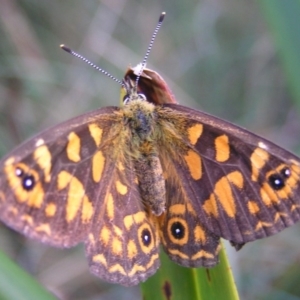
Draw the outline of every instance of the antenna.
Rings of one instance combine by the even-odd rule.
[[[141,67],[139,72],[137,75],[135,84],[135,88],[137,91],[137,87],[139,79],[146,65],[146,63],[153,45],[157,34],[161,26],[163,21],[166,14],[165,12],[162,12],[159,18],[158,23],[153,33],[147,50],[143,60],[141,64]]]
[[[153,45],[157,34],[161,26],[164,19],[166,13],[162,12],[159,18],[158,23],[153,33],[147,50],[143,60],[141,64],[139,65],[141,66],[136,78],[135,85],[135,91],[137,91],[137,87],[139,79],[146,65],[146,63]],[[124,83],[118,79],[89,60],[83,56],[78,53],[74,51],[70,48],[63,44],[59,46],[65,51],[78,58],[82,60],[86,63],[102,73],[115,81],[124,87]]]
[[[112,75],[106,71],[99,67],[83,56],[74,51],[68,47],[62,44],[61,46],[60,44],[61,49],[84,61],[86,63],[102,73],[112,79],[118,83],[122,86],[124,86],[124,85],[120,80],[116,78]]]

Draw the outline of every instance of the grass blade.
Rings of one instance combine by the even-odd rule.
[[[26,300],[38,299],[41,300],[52,300],[57,299],[39,283],[27,273],[23,270],[9,258],[0,250],[0,299],[3,300],[19,299]]]
[[[161,256],[162,266],[154,276],[141,285],[143,297],[144,300],[157,299],[155,300],[170,299],[174,300],[183,299],[205,300],[212,299],[227,299],[234,300],[239,298],[232,274],[225,251],[224,248],[220,251],[220,263],[215,267],[210,269],[200,268],[188,268],[182,267],[172,262],[162,250]]]

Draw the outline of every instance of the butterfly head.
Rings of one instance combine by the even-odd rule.
[[[121,106],[126,105],[127,105],[133,101],[147,101],[146,95],[138,89],[138,84],[134,78],[128,75],[126,75],[123,80],[122,82],[121,95],[120,93],[121,99]]]
[[[158,73],[152,70],[146,68],[140,64],[135,67],[128,69],[123,79],[120,97],[121,107],[129,103],[133,100],[137,100],[139,99],[155,105],[161,105],[167,103],[177,103],[173,94],[164,80]]]

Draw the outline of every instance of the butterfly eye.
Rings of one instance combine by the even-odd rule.
[[[137,93],[137,98],[136,96],[131,98],[130,96],[126,95],[125,95],[123,99],[123,103],[124,105],[128,104],[131,100],[140,100],[145,101],[147,100],[146,96],[142,93]]]
[[[127,95],[125,95],[123,99],[123,103],[124,105],[128,104],[129,100],[130,102],[130,97]]]
[[[144,100],[142,101],[146,101],[147,100],[146,96],[142,93],[138,93],[139,99]]]

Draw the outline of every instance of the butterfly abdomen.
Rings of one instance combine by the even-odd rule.
[[[150,208],[152,212],[156,215],[161,215],[165,209],[166,199],[165,180],[163,176],[162,168],[160,160],[152,144],[146,143],[145,147],[141,147],[140,157],[135,162],[135,166],[136,172],[138,177],[139,187],[144,204]]]

